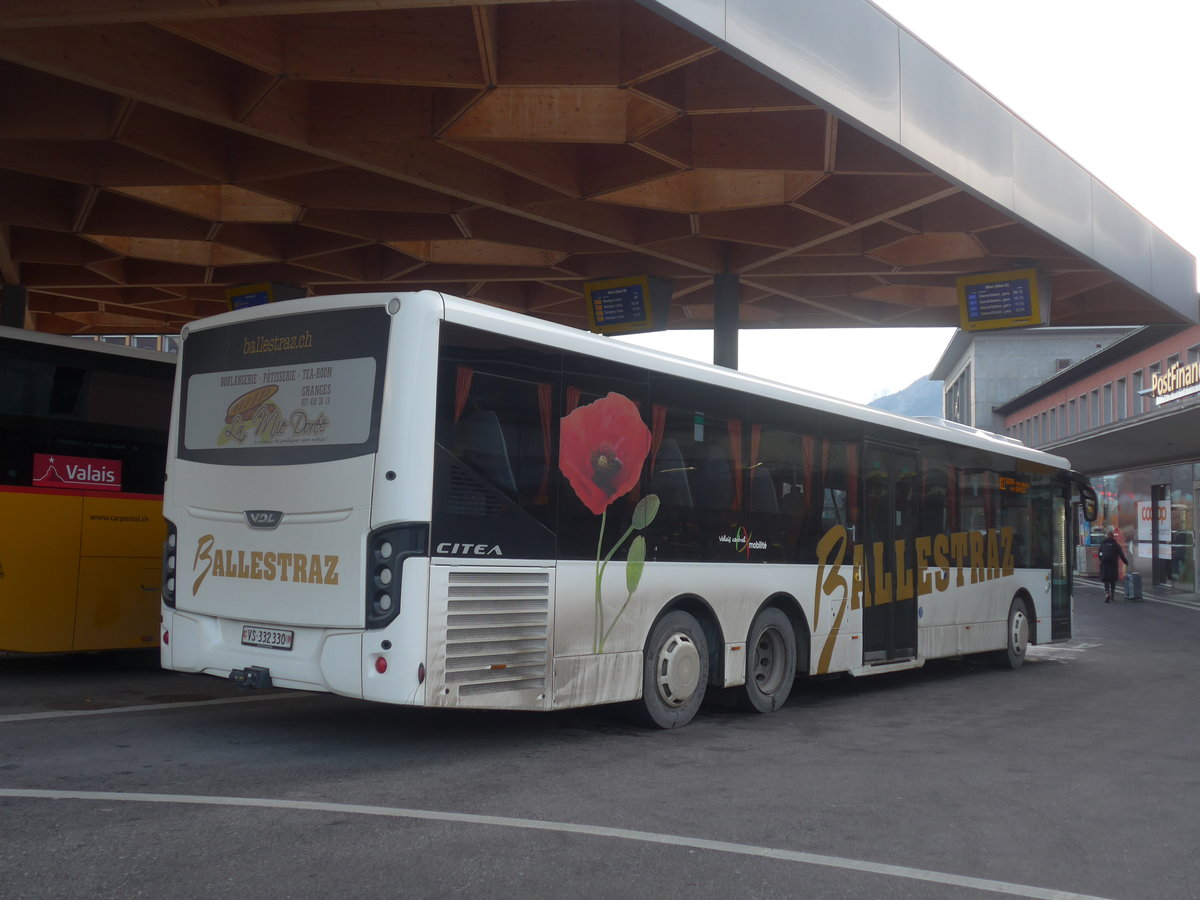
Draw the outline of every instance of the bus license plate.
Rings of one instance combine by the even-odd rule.
[[[241,640],[243,645],[286,650],[292,650],[294,633],[292,630],[272,629],[253,626],[243,626]]]

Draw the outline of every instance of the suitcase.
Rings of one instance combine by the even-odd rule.
[[[1126,601],[1142,601],[1142,575],[1138,572],[1128,572],[1125,577],[1124,582],[1124,592]]]

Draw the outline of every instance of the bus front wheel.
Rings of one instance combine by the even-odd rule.
[[[791,622],[781,610],[772,607],[762,610],[753,620],[746,646],[747,657],[745,686],[739,697],[740,707],[752,712],[769,713],[779,709],[790,695],[796,672],[796,641]]]
[[[667,729],[681,727],[691,721],[703,700],[707,684],[709,663],[707,643],[703,630],[695,618],[683,610],[674,610],[665,616],[654,626],[644,650],[642,699],[635,709],[636,717],[646,725]]]
[[[1030,629],[1027,608],[1024,599],[1018,596],[1013,598],[1007,620],[1007,635],[1006,648],[997,654],[998,660],[1003,667],[1015,670],[1020,668],[1024,662],[1029,644]]]

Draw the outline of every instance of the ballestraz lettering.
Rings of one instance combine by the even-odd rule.
[[[313,553],[288,553],[215,547],[215,536],[208,534],[199,538],[192,571],[198,572],[191,594],[196,595],[207,576],[253,580],[330,585],[337,585],[339,556]]]
[[[313,338],[311,332],[307,331],[299,335],[283,335],[271,337],[261,335],[243,340],[243,355],[276,352],[286,350],[308,349],[313,346]]]

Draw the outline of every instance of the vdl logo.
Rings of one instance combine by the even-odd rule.
[[[247,510],[244,514],[248,525],[252,528],[266,530],[270,530],[278,527],[282,519],[283,511],[267,510]]]

